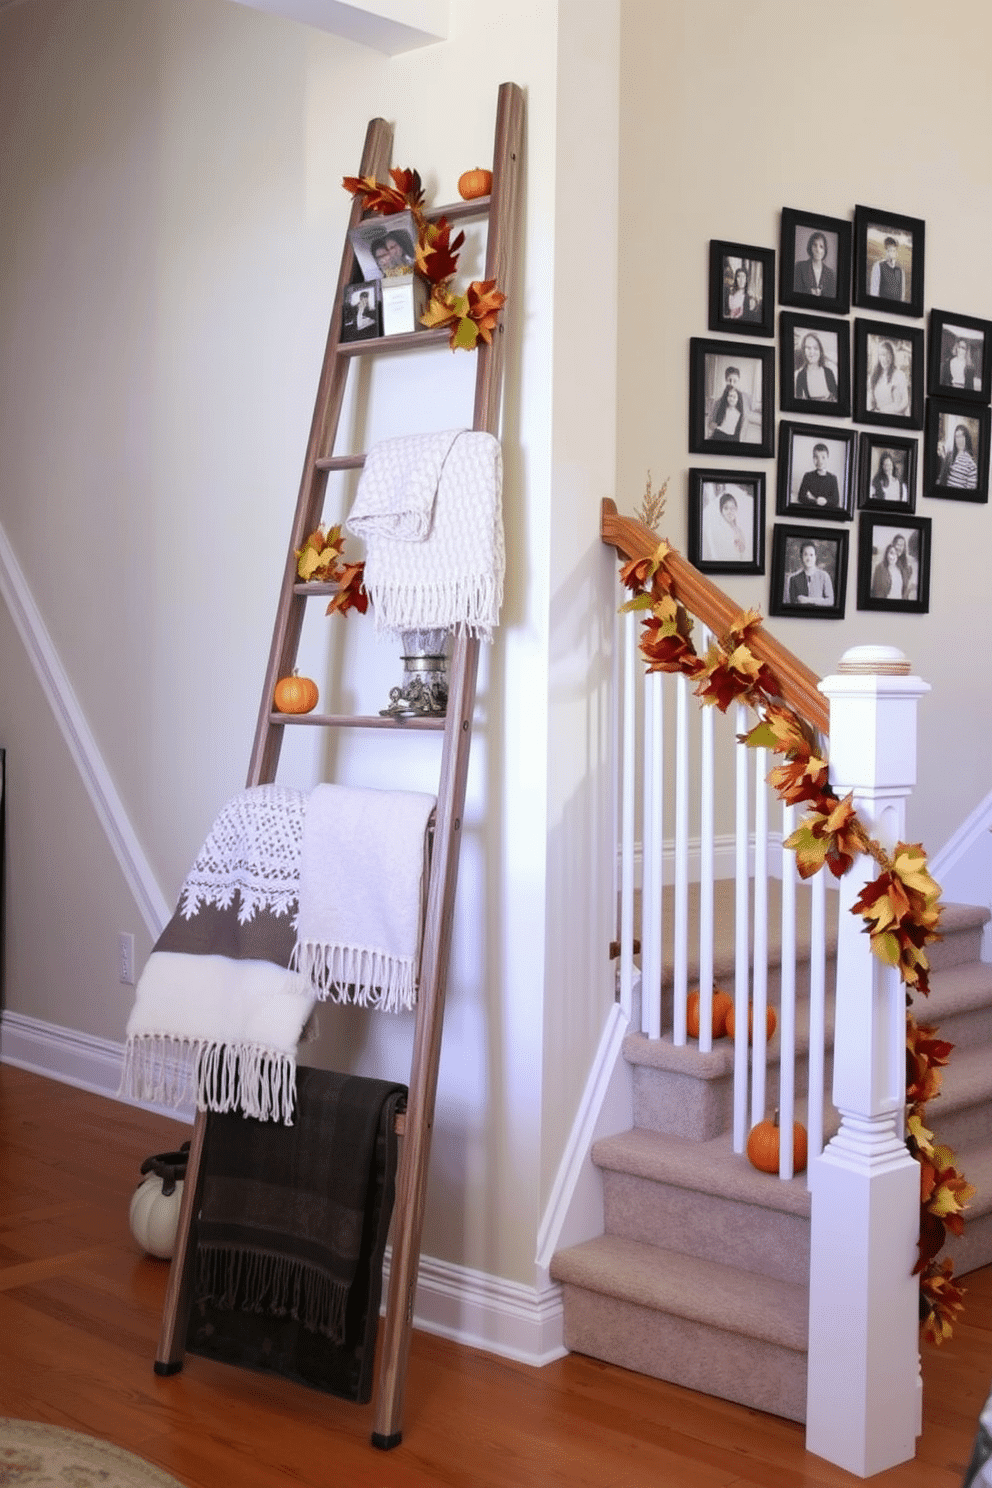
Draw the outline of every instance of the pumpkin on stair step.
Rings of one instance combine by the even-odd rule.
[[[721,989],[714,987],[713,996],[712,1030],[714,1039],[725,1036],[728,1015],[733,1009],[733,1002],[730,996]],[[689,993],[687,1001],[687,1031],[690,1037],[698,1037],[700,1032],[700,990],[696,989]]]
[[[774,1008],[769,1006],[766,1010],[766,1037],[770,1039],[776,1030],[777,1024],[777,1016]],[[725,1029],[728,1038],[733,1039],[735,1035],[736,1027],[735,1009],[732,1005],[727,1014]],[[753,1040],[754,1014],[753,1003],[750,1003],[748,1011],[748,1043]]]
[[[773,1120],[766,1119],[753,1127],[748,1138],[746,1151],[749,1161],[760,1171],[775,1174],[779,1173],[781,1133],[779,1125],[779,1113],[776,1108]],[[803,1172],[807,1163],[807,1130],[798,1122],[793,1123],[793,1173]]]

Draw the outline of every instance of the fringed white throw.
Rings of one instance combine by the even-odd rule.
[[[355,789],[334,785],[319,785],[310,795],[303,837],[298,937],[291,964],[309,980],[318,996],[394,1012],[414,1007],[422,919],[426,836],[436,797],[424,793]]]
[[[365,586],[371,600],[377,633],[398,634],[405,630],[444,628],[490,640],[502,605],[505,553],[501,500],[502,462],[499,442],[489,433],[464,430],[408,436],[381,442],[369,450],[346,528],[366,541]]]
[[[183,884],[176,913],[160,936],[138,982],[134,1007],[129,1019],[121,1094],[176,1107],[193,1096],[200,1110],[236,1111],[265,1120],[292,1122],[297,1045],[314,1003],[314,991],[289,965],[294,943],[306,796],[300,792],[270,785],[247,789],[224,805]]]

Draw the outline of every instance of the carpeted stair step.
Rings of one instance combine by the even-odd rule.
[[[927,1105],[927,1127],[933,1131],[938,1142],[961,1152],[992,1143],[992,1059],[988,1045],[956,1048],[947,1067],[941,1071],[943,1077],[939,1096]]]
[[[550,1275],[564,1287],[565,1347],[674,1383],[797,1421],[806,1419],[807,1287],[744,1271],[734,1266],[606,1234],[555,1254]]]
[[[729,1132],[707,1143],[636,1129],[597,1141],[591,1153],[603,1176],[606,1233],[723,1263],[732,1256],[736,1267],[804,1286],[808,1280],[810,1197],[803,1174],[788,1181],[757,1171],[743,1154],[733,1154]]]
[[[960,1277],[971,1271],[992,1263],[992,1145],[955,1149],[955,1164],[959,1172],[978,1189],[965,1214],[964,1234],[958,1238],[950,1234],[938,1259],[948,1256],[953,1260],[955,1276]],[[942,1141],[939,1121],[934,1118],[935,1138]]]
[[[983,1043],[992,1043],[992,965],[975,961],[932,970],[930,979],[931,991],[928,997],[917,995],[913,997],[911,1009],[918,1023],[938,1026],[941,1037],[961,1047]]]

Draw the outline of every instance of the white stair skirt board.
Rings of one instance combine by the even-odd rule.
[[[555,1283],[531,1287],[422,1255],[420,1261],[414,1319],[415,1327],[537,1368],[564,1355],[561,1292]],[[0,1016],[0,1061],[111,1099],[116,1099],[124,1055],[124,1045],[5,1010]],[[178,1110],[140,1102],[126,1102],[177,1120],[192,1122],[192,1107]]]

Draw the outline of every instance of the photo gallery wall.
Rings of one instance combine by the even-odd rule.
[[[858,512],[857,609],[928,613],[932,546],[930,517],[916,514],[918,487],[926,498],[988,503],[992,388],[992,321],[931,308],[926,335],[924,317],[925,222],[898,214],[857,205],[852,221],[783,208],[776,280],[775,250],[716,240],[710,242],[708,328],[715,336],[690,339],[689,446],[691,453],[752,460],[777,455],[775,514],[771,543],[769,614],[840,619],[845,614],[849,529]],[[762,470],[693,467],[689,469],[689,559],[704,573],[765,573],[766,477]],[[776,371],[782,417],[776,427]]]

